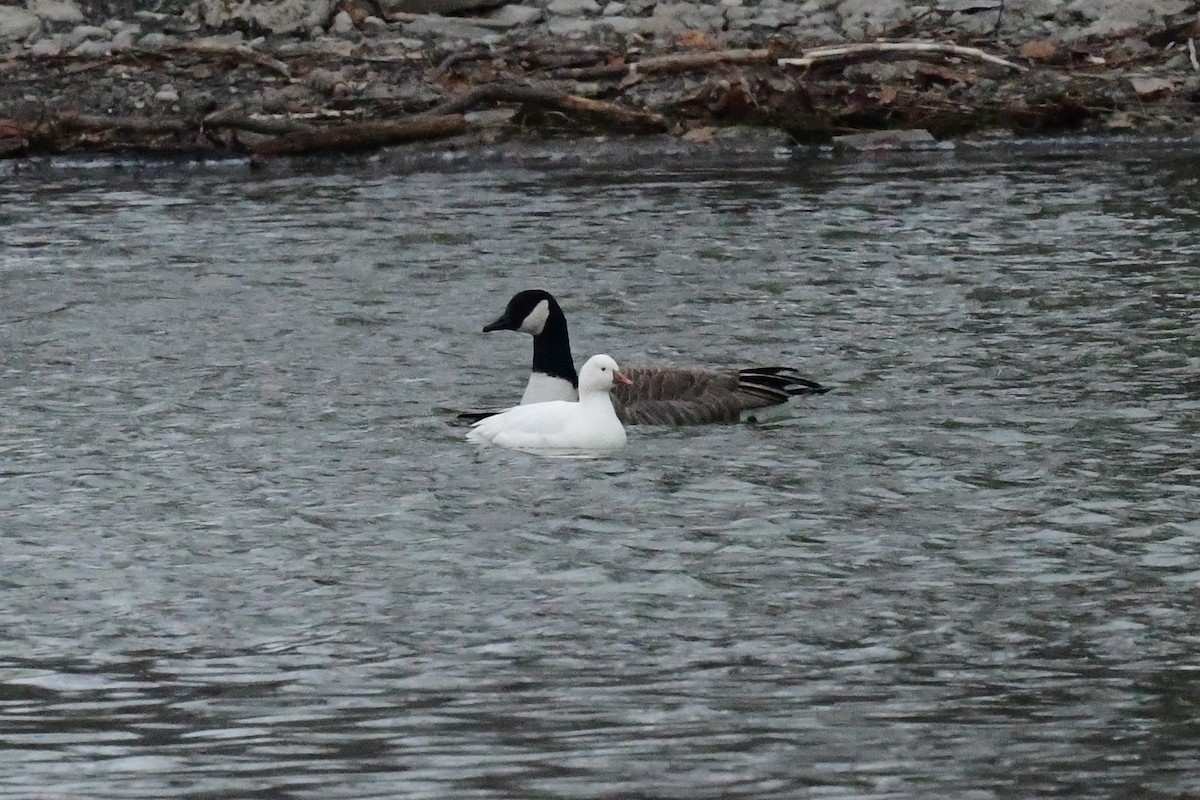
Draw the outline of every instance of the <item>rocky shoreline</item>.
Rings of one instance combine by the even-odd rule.
[[[0,5],[0,157],[123,152],[249,157],[359,151],[434,139],[456,148],[535,138],[658,133],[699,145],[745,130],[779,132],[780,142],[838,142],[851,147],[874,147],[949,138],[1078,131],[1200,136],[1200,2],[1193,0],[935,0],[921,5],[893,0],[722,0],[710,3],[637,0],[535,0],[518,4],[489,0],[161,0],[157,2],[31,0],[23,6]]]

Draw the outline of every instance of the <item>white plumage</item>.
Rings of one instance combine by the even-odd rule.
[[[581,454],[609,451],[623,447],[626,441],[625,430],[613,407],[610,393],[615,384],[628,384],[629,380],[619,370],[617,363],[609,356],[601,354],[588,359],[579,374],[579,401],[556,400],[517,406],[474,423],[466,438],[470,441],[501,446],[512,449],[556,455]]]

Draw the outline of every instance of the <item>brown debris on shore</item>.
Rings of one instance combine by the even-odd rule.
[[[1172,42],[1156,47],[1117,36],[1071,43],[1028,42],[1018,47],[970,36],[816,47],[782,37],[727,47],[699,31],[636,48],[615,40],[584,43],[538,35],[518,41],[443,52],[430,48],[398,53],[369,43],[262,48],[242,43],[205,42],[158,50],[128,49],[101,56],[23,55],[0,62],[0,79],[25,91],[0,105],[0,157],[124,151],[227,157],[361,151],[413,141],[449,139],[461,144],[533,137],[663,133],[704,142],[703,130],[728,126],[752,126],[783,131],[795,142],[817,143],[864,131],[921,129],[939,138],[987,134],[1096,130],[1194,134],[1200,113],[1200,73],[1169,68],[1188,51]],[[69,93],[70,86],[100,82],[111,89],[79,92],[77,103],[44,103],[39,98]],[[149,104],[134,99],[154,86],[162,86]]]

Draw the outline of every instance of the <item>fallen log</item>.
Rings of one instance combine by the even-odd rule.
[[[93,133],[112,131],[122,131],[142,135],[183,134],[194,127],[181,118],[115,117],[100,115],[72,114],[63,114],[45,119],[42,124],[48,127],[55,126],[71,130]]]
[[[953,55],[973,58],[1020,72],[1028,71],[1026,67],[987,53],[976,48],[950,44],[923,42],[873,42],[866,43],[816,48],[805,51],[802,57],[779,58],[777,62],[779,66],[810,67],[820,62],[835,60],[845,60],[874,55],[897,52],[919,54]]]
[[[286,117],[266,117],[247,114],[242,106],[237,106],[217,110],[203,117],[203,128],[222,128],[276,136],[315,131],[314,126]]]
[[[469,128],[462,114],[444,114],[435,116],[417,116],[395,121],[351,123],[307,131],[290,133],[259,144],[252,148],[253,154],[266,156],[307,154],[330,151],[359,151],[412,141],[426,141],[464,133]]]
[[[663,115],[573,95],[555,87],[505,83],[491,83],[471,90],[439,105],[427,113],[431,115],[460,114],[482,104],[517,103],[556,110],[586,116],[611,127],[622,129],[666,131],[671,125]]]

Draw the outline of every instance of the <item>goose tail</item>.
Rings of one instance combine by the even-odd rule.
[[[751,367],[739,371],[739,389],[775,403],[785,403],[789,397],[823,393],[828,392],[830,388],[801,375],[790,367],[774,366],[770,367]]]

